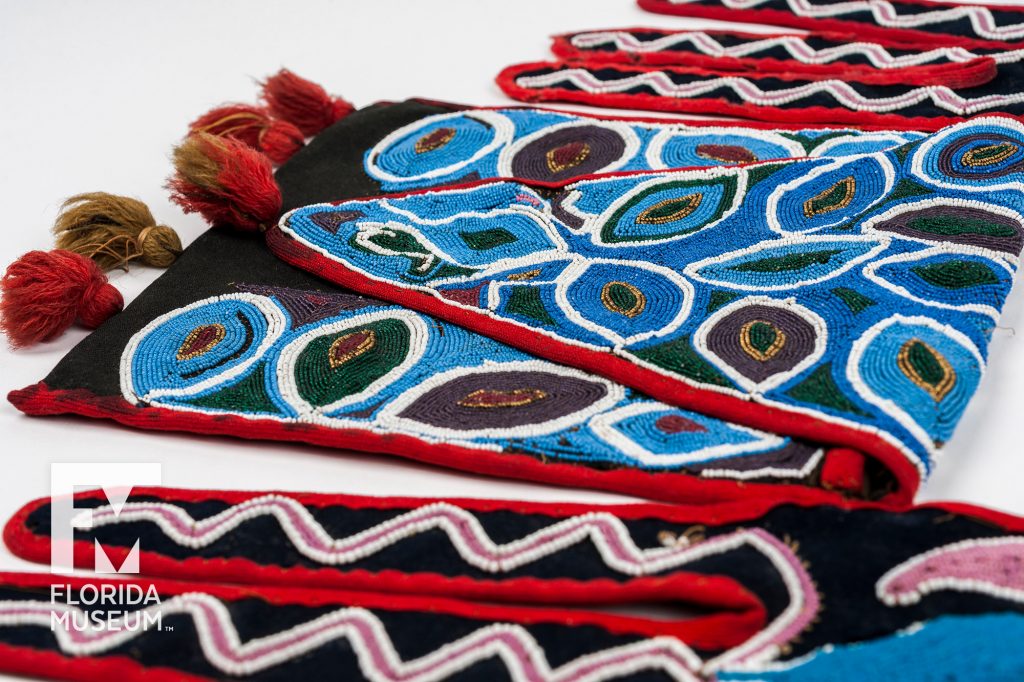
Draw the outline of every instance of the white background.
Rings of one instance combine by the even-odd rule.
[[[170,170],[168,152],[195,116],[222,102],[255,100],[256,80],[286,66],[363,107],[377,100],[420,96],[478,105],[509,104],[492,80],[502,67],[515,62],[549,59],[547,36],[558,32],[620,26],[709,27],[715,24],[643,13],[628,0],[461,0],[360,0],[289,2],[182,0],[161,3],[4,0],[0,6],[0,234],[0,263],[5,265],[27,250],[52,248],[49,228],[64,197],[95,190],[135,196],[148,203],[159,221],[174,226],[188,243],[206,227],[170,203],[162,186]],[[460,474],[384,456],[356,454],[300,446],[134,431],[105,422],[71,418],[28,418],[4,401],[0,407],[0,520],[5,520],[24,502],[47,494],[51,461],[154,461],[162,463],[164,484],[179,487],[312,490],[378,495],[401,494],[611,502],[628,498]],[[1024,290],[1016,286],[991,344],[991,368],[921,499],[969,501],[1024,515],[1024,426]],[[39,381],[86,332],[77,329],[55,342],[15,353],[0,347],[0,388],[5,392]],[[130,301],[160,272],[141,267],[111,277]],[[0,569],[38,569],[0,549]]]

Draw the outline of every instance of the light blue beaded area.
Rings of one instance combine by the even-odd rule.
[[[888,150],[924,136],[914,131],[863,132],[851,129],[816,129],[777,131],[740,126],[708,126],[599,119],[539,109],[511,108],[507,109],[475,109],[429,116],[396,130],[366,152],[363,165],[367,174],[381,183],[383,191],[396,191],[476,179],[507,177],[536,181],[564,181],[594,173],[706,166],[723,166],[805,156],[842,157]]]
[[[948,440],[982,374],[989,338],[1016,271],[1024,237],[1024,126],[1011,118],[989,117],[951,127],[893,149],[837,158],[811,158],[750,165],[593,178],[542,191],[511,180],[392,198],[303,207],[282,218],[282,232],[347,268],[395,286],[426,292],[445,302],[569,344],[608,351],[685,383],[882,434],[926,471],[936,448]],[[528,256],[507,240],[472,251],[459,229],[450,229],[443,249],[441,231],[475,219],[475,229],[500,228],[530,240]],[[389,224],[390,235],[374,231]]]

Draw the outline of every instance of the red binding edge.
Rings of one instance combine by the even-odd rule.
[[[618,633],[674,636],[699,648],[715,649],[736,646],[763,629],[768,613],[759,598],[740,583],[729,577],[679,571],[667,576],[631,577],[624,581],[608,579],[584,580],[524,577],[480,580],[464,576],[451,577],[427,572],[390,570],[377,572],[326,567],[314,569],[298,566],[265,565],[244,558],[212,559],[193,557],[182,560],[143,549],[139,550],[140,565],[147,576],[235,584],[254,584],[377,592],[398,595],[426,595],[461,600],[557,607],[577,607],[639,603],[685,604],[720,612],[690,619],[669,621],[600,613],[595,614],[601,626]],[[665,518],[678,509],[695,523],[722,522],[726,519],[755,519],[773,505],[725,505],[689,508],[653,505],[591,506],[580,504],[525,503],[466,499],[381,498],[330,494],[277,492],[307,506],[361,509],[407,510],[444,500],[475,513],[499,510],[561,518],[603,509],[622,518]],[[50,538],[33,532],[26,524],[29,515],[50,502],[49,498],[39,498],[20,508],[3,528],[4,542],[16,556],[37,563],[50,562]],[[132,490],[132,496],[149,496],[170,502],[199,502],[213,500],[234,504],[275,492],[198,490],[138,487]],[[76,567],[92,569],[95,547],[88,541],[74,542]],[[128,547],[104,547],[106,553],[116,565],[127,557]],[[104,499],[100,490],[75,495],[75,499]]]
[[[335,429],[314,425],[228,415],[183,412],[159,407],[135,407],[119,396],[98,396],[86,390],[57,390],[41,382],[8,394],[8,400],[25,414],[36,416],[71,414],[93,418],[109,419],[124,425],[147,430],[183,432],[206,435],[224,435],[250,439],[304,443],[324,447],[394,455],[415,461],[498,477],[535,481],[576,488],[588,488],[664,501],[706,504],[743,498],[776,497],[794,501],[838,502],[844,498],[840,493],[802,485],[760,483],[713,479],[673,472],[647,472],[634,469],[600,470],[573,463],[545,462],[530,455],[487,451],[461,447],[445,443],[431,443],[403,434],[378,434],[367,430]],[[916,486],[916,469],[904,459],[904,485],[889,498],[895,504],[909,502]]]
[[[481,110],[495,111],[508,110],[535,110],[599,120],[705,127],[729,126],[763,130],[796,130],[817,129],[828,130],[837,128],[835,124],[817,123],[772,122],[719,118],[699,118],[655,116],[626,116],[596,112],[581,112],[551,106],[517,105],[490,106],[484,107],[459,104],[426,98],[412,98],[412,101],[434,106],[446,107],[452,111]],[[907,123],[907,118],[885,126],[859,123],[851,128],[863,131],[917,131],[918,129]]]
[[[321,606],[356,606],[374,610],[407,611],[445,614],[487,622],[510,620],[526,624],[548,623],[598,626],[616,634],[637,634],[629,621],[638,620],[614,615],[569,609],[483,604],[426,595],[408,595],[268,586],[239,586],[160,579],[112,579],[62,576],[43,573],[0,572],[0,586],[48,590],[51,585],[69,585],[73,588],[89,585],[133,583],[146,588],[152,584],[162,597],[200,590],[226,602],[257,598],[274,605]],[[93,682],[107,682],[112,679],[151,680],[163,682],[198,681],[212,679],[182,672],[174,668],[145,666],[126,656],[118,654],[81,657],[72,657],[56,651],[47,651],[0,642],[0,671],[53,679]],[[680,627],[691,629],[683,622]]]
[[[533,89],[519,86],[515,80],[525,73],[545,69],[578,68],[595,69],[611,67],[624,72],[641,73],[651,71],[654,67],[638,65],[613,65],[582,61],[574,62],[536,62],[516,64],[503,69],[496,78],[497,85],[509,96],[517,100],[527,102],[557,101],[616,108],[730,116],[756,119],[769,122],[791,122],[795,119],[812,123],[853,125],[859,127],[863,124],[891,128],[934,131],[946,126],[965,121],[965,117],[948,116],[930,117],[857,111],[840,107],[811,106],[786,108],[729,102],[723,99],[707,97],[690,99],[666,97],[647,93],[636,94],[622,93],[590,93],[558,87]],[[669,70],[678,73],[715,77],[738,76],[735,72],[710,70],[687,67],[658,67],[658,70]],[[792,73],[776,73],[769,77],[780,80],[807,81],[806,77]]]
[[[552,52],[562,60],[588,61],[592,63],[637,64],[664,66],[679,66],[744,72],[756,76],[781,73],[796,74],[809,78],[833,78],[873,85],[905,84],[910,85],[943,85],[953,88],[965,88],[985,84],[997,76],[997,63],[990,57],[979,57],[965,62],[924,65],[894,69],[880,69],[869,64],[855,64],[839,61],[826,64],[807,64],[794,59],[743,57],[714,57],[697,52],[677,51],[634,53],[617,50],[598,50],[579,48],[570,41],[574,36],[588,31],[577,31],[573,33],[556,35],[552,39]],[[791,34],[756,34],[742,32],[703,30],[706,35],[738,37],[747,40],[793,37],[802,39],[813,37],[839,42],[855,42],[860,39],[854,35],[822,32],[815,32],[805,35]],[[877,39],[875,43],[887,48],[926,50],[934,49],[935,45],[912,45]],[[623,28],[619,29],[600,29],[603,31],[645,32],[669,35],[694,32],[646,28]]]
[[[173,580],[127,580],[145,586],[153,584],[162,595],[191,591],[197,588],[228,601],[256,596],[273,604],[326,605],[357,605],[376,609],[430,611],[481,619],[594,624],[616,634],[647,634],[651,624],[644,619],[590,612],[531,606],[485,605],[450,599],[453,594],[470,597],[480,594],[491,600],[491,586],[462,579],[440,579],[433,574],[353,571],[332,584],[345,590],[317,589],[327,582],[318,578],[322,571],[259,565],[238,559],[212,560],[198,558],[176,561],[142,549],[139,558],[146,571],[168,575],[276,583],[257,587],[200,584]],[[597,505],[468,499],[449,499],[452,503],[475,513],[499,510],[561,517],[605,510],[625,519],[660,518],[667,522],[719,524],[749,521],[786,502],[778,500],[752,499],[710,507],[649,504]],[[721,576],[696,576],[700,589],[692,593],[703,604],[735,610],[672,624],[656,623],[657,633],[675,635],[694,646],[725,647],[762,625],[766,614],[760,601],[735,581]],[[104,682],[116,675],[127,679],[200,680],[169,668],[148,668],[126,657],[117,655],[75,659],[59,653],[0,643],[0,671],[64,679]],[[644,590],[603,592],[603,581],[549,581],[551,589],[538,593],[539,579],[515,579],[513,588],[498,597],[517,598],[517,592],[535,603],[587,603],[582,592],[566,589],[574,584],[596,592],[596,603],[612,603],[626,599],[644,598]],[[30,514],[50,501],[48,497],[31,501],[16,512],[4,529],[4,539],[16,556],[42,563],[49,560],[49,537],[34,534],[24,523]],[[317,507],[344,506],[353,509],[402,510],[437,501],[432,499],[401,497],[380,498],[322,493],[282,493],[304,505]],[[186,502],[213,500],[234,504],[268,493],[257,491],[213,491],[139,487],[132,494]],[[967,504],[935,503],[915,507],[919,509],[937,509],[995,524],[1009,532],[1024,532],[1024,518]],[[56,583],[79,586],[108,580],[26,573],[0,573],[0,585],[43,588]],[[886,508],[879,503],[847,502],[837,506],[848,509]],[[89,556],[93,551],[92,545],[78,540],[75,556]],[[123,548],[106,548],[113,560],[121,561],[126,553]],[[77,494],[76,499],[98,498],[101,490]],[[285,583],[311,585],[315,588],[294,589],[281,586]],[[372,582],[373,589],[388,594],[370,594],[361,590]],[[798,506],[815,506],[805,501]]]
[[[989,40],[951,34],[912,29],[887,28],[865,21],[855,21],[847,19],[802,17],[785,10],[769,9],[734,9],[723,6],[710,6],[686,3],[674,4],[666,0],[636,0],[640,8],[653,13],[735,22],[783,26],[818,31],[835,32],[855,35],[874,42],[885,40],[904,43],[919,43],[934,46],[958,46],[970,48],[1009,49],[1020,47],[1019,43]],[[926,0],[892,0],[894,4],[911,5],[938,10],[955,8],[956,4],[933,2]],[[1020,22],[1024,24],[1024,7],[978,4],[972,3],[965,6],[977,6],[1000,12],[1022,12]]]

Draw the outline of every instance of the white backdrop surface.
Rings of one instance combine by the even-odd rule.
[[[170,203],[162,185],[169,172],[168,153],[193,118],[219,102],[254,100],[257,79],[285,66],[360,105],[417,96],[481,105],[509,104],[492,79],[508,63],[548,59],[548,36],[558,32],[616,26],[711,27],[715,23],[646,14],[627,0],[518,0],[503,3],[474,0],[309,0],[302,2],[179,0],[173,2],[6,0],[0,4],[0,192],[3,202],[0,264],[5,265],[27,250],[51,247],[49,228],[64,197],[94,189],[136,196],[149,204],[159,221],[174,226],[188,243],[205,227]],[[25,501],[48,494],[50,463],[66,461],[160,461],[165,485],[182,487],[313,490],[379,495],[431,495],[610,502],[629,498],[465,475],[387,457],[331,451],[311,447],[139,432],[97,421],[69,418],[27,418],[5,401],[0,404],[0,520],[5,520]],[[921,499],[967,501],[1024,515],[1024,287],[1015,287],[991,344],[991,368]],[[0,347],[0,389],[5,392],[39,381],[86,332],[75,330],[55,342],[15,353]],[[129,301],[160,273],[141,267],[111,277]],[[0,570],[34,569],[0,547]]]

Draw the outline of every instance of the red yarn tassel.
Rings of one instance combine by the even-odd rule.
[[[215,108],[198,118],[190,124],[190,133],[202,132],[221,137],[226,137],[238,140],[253,148],[263,152],[277,165],[283,164],[296,152],[304,146],[304,136],[298,128],[286,121],[272,118],[267,110],[261,107],[243,104],[231,104]]]
[[[11,346],[18,348],[53,339],[61,335],[76,321],[88,328],[95,328],[123,308],[123,299],[119,291],[111,285],[98,265],[88,258],[70,251],[58,249],[49,252],[32,251],[24,255],[8,267],[0,285],[0,328],[8,338]]]
[[[273,224],[280,214],[282,201],[280,191],[273,176],[272,166],[265,155],[232,138],[220,138],[207,133],[194,133],[174,150],[173,158],[177,173],[168,182],[172,200],[179,204],[186,212],[198,212],[212,225],[228,225],[242,230],[263,231]]]
[[[300,77],[285,68],[263,82],[263,97],[271,114],[276,117],[292,123],[308,137],[314,136],[330,125],[343,118],[354,111],[354,106],[345,99],[330,96],[322,86]]]

